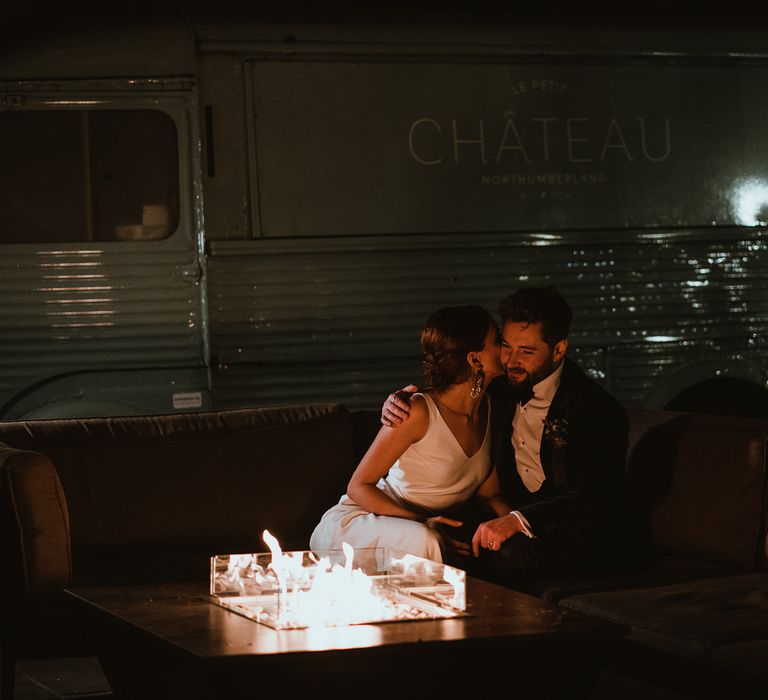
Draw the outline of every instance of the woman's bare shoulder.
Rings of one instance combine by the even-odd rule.
[[[429,407],[424,396],[420,394],[415,394],[411,397],[410,404],[410,410],[408,416],[399,427],[407,429],[416,441],[421,438],[428,428],[430,419],[429,414]]]
[[[422,418],[429,418],[429,408],[427,400],[424,394],[416,393],[411,398],[411,409],[410,416],[415,418],[416,414]]]

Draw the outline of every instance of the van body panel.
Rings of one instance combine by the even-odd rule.
[[[627,405],[662,405],[674,398],[663,387],[680,389],[725,373],[765,390],[768,374],[768,271],[765,228],[768,217],[768,54],[762,28],[687,27],[683,30],[618,25],[614,31],[534,21],[508,26],[477,22],[457,23],[260,21],[210,10],[136,20],[100,33],[90,21],[76,33],[39,31],[37,52],[18,41],[0,64],[0,110],[159,109],[170,115],[178,132],[180,217],[175,232],[161,240],[0,244],[0,293],[12,302],[0,307],[0,416],[155,412],[338,400],[356,407],[377,407],[392,390],[419,379],[418,330],[431,312],[446,304],[477,303],[494,312],[498,300],[521,285],[556,285],[575,309],[568,354]]]

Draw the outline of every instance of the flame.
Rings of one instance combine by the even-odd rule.
[[[397,620],[448,617],[465,609],[464,572],[442,564],[411,555],[390,559],[387,574],[381,572],[382,563],[378,559],[381,550],[365,550],[364,560],[374,552],[376,557],[375,575],[371,576],[354,566],[355,550],[346,542],[342,543],[343,563],[331,564],[331,556],[318,556],[311,552],[283,552],[279,542],[267,529],[262,536],[271,554],[248,554],[213,557],[211,591],[221,604],[249,617],[279,629],[346,625]]]
[[[344,555],[344,565],[332,565],[327,557],[318,559],[313,571],[308,575],[299,558],[283,554],[278,542],[266,529],[262,536],[272,552],[272,562],[268,567],[274,571],[280,586],[279,614],[281,623],[288,626],[296,625],[307,626],[343,624],[354,624],[379,619],[391,619],[397,615],[396,606],[377,595],[373,589],[373,580],[360,569],[353,568],[354,548],[346,542],[341,544]]]
[[[342,542],[342,549],[345,555],[345,569],[349,574],[351,578],[352,575],[352,566],[354,555],[354,551],[353,547],[346,542]]]
[[[461,576],[459,571],[451,567],[445,567],[443,573],[444,580],[451,587],[452,591],[448,604],[453,609],[459,610],[463,609],[465,602],[465,579]]]
[[[282,551],[278,541],[266,528],[263,532],[262,537],[272,553],[273,561],[276,559],[280,559],[282,555]]]

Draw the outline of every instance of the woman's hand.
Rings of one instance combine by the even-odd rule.
[[[463,526],[463,522],[443,516],[435,516],[426,520],[426,525],[437,530],[441,535],[449,552],[456,557],[463,558],[469,557],[471,551],[469,543],[463,541],[450,536],[453,534],[450,528],[458,528]]]

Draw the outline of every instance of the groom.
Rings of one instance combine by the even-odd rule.
[[[624,406],[566,357],[572,312],[566,300],[553,288],[523,287],[501,301],[498,308],[502,323],[501,361],[507,375],[494,380],[488,391],[492,401],[492,458],[498,480],[481,488],[479,501],[487,506],[485,514],[475,514],[471,547],[475,558],[461,562],[473,574],[534,593],[542,576],[593,573],[606,570],[619,559],[628,419]],[[382,411],[382,423],[395,427],[408,415],[407,391],[390,395]]]

